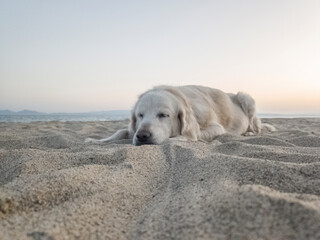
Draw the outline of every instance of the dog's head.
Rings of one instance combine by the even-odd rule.
[[[196,140],[200,131],[192,109],[190,105],[182,94],[176,90],[164,87],[158,87],[143,94],[139,98],[132,112],[130,127],[130,130],[133,136],[133,145],[154,144],[160,144],[166,139],[180,135],[184,136],[191,139]]]

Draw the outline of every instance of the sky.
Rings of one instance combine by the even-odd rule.
[[[29,109],[45,112],[80,112],[125,109],[131,109],[140,94],[156,85],[202,85],[230,92],[244,91],[253,96],[256,101],[258,113],[320,113],[320,0],[270,0],[266,1],[246,0],[193,0],[170,0],[138,1],[120,0],[115,1],[77,0],[0,0],[0,109],[20,110]]]

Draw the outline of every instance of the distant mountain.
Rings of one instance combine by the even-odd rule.
[[[130,115],[130,111],[128,110],[109,110],[105,111],[101,111],[83,112],[79,112],[71,113],[65,112],[51,113],[48,115],[93,115],[95,116],[100,115],[108,115],[117,116]]]
[[[23,111],[18,111],[17,114],[20,115],[43,115],[48,113],[44,113],[31,110],[21,110]]]
[[[39,112],[31,110],[24,110],[16,112],[9,110],[0,110],[0,115],[84,115],[82,114],[89,115],[108,115],[117,116],[130,115],[130,111],[128,110],[118,110],[100,111],[90,112],[72,113],[66,113],[60,112],[62,113],[52,113],[48,114],[48,113]]]
[[[90,112],[87,114],[101,115],[99,114],[103,115],[107,114],[110,115],[115,115],[113,116],[128,114],[128,115],[130,114],[130,110],[109,110],[107,111],[102,111]]]
[[[0,110],[0,115],[15,115],[15,112],[8,110]]]
[[[24,110],[16,112],[9,110],[0,110],[0,115],[43,115],[47,113],[45,113],[29,110]]]

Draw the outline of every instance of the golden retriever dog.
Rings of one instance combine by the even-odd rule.
[[[181,86],[177,87],[167,86],[158,86],[142,94],[139,98],[132,111],[131,120],[128,129],[121,129],[111,136],[107,138],[98,140],[89,138],[85,142],[102,143],[123,139],[132,139],[133,145],[154,144],[160,144],[169,138],[188,139],[195,141],[211,142],[216,136],[226,133],[237,135],[252,135],[260,133],[263,128],[269,131],[276,131],[273,126],[266,124],[261,124],[260,120],[256,115],[255,100],[247,94],[240,92],[236,94],[225,93],[217,89],[200,86]]]

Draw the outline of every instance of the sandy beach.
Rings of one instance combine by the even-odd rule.
[[[0,239],[51,239],[218,239],[320,239],[320,118],[304,118],[302,119],[263,119],[263,121],[274,125],[279,131],[255,136],[240,136],[222,135],[210,143],[177,141],[169,140],[161,145],[132,146],[129,139],[108,144],[98,145],[83,143],[86,137],[101,138],[108,136],[120,128],[127,126],[128,121],[102,122],[44,122],[22,123],[0,123]]]

